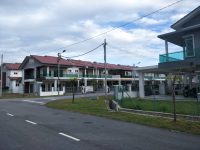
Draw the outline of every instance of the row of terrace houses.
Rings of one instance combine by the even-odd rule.
[[[95,91],[104,90],[105,84],[105,72],[104,63],[91,62],[87,61],[67,59],[62,59],[58,61],[58,57],[50,56],[43,56],[31,55],[26,57],[21,64],[17,63],[16,64],[6,63],[3,66],[3,88],[6,89],[13,93],[30,93],[41,96],[58,95],[64,95],[65,93],[72,92],[72,87],[74,86],[75,91],[84,93],[89,91],[91,92]],[[121,65],[111,64],[106,64],[107,76],[107,88],[112,91],[113,85],[131,85],[135,84],[134,87],[138,87],[138,73],[134,70],[138,67],[132,66]],[[152,80],[152,73],[145,73],[145,81]],[[155,74],[156,80],[161,81],[161,76],[163,79],[163,74],[162,76]],[[58,76],[58,63],[60,67]]]
[[[105,85],[105,81],[104,76],[105,78],[104,64],[102,63],[93,62],[77,60],[71,60],[61,59],[59,62],[60,67],[59,72],[59,79],[58,76],[58,57],[48,56],[40,56],[32,55],[26,57],[22,63],[19,69],[22,70],[23,74],[22,82],[24,83],[24,93],[39,93],[40,96],[53,95],[58,95],[58,91],[61,96],[66,92],[70,92],[72,85],[72,80],[75,80],[75,86],[77,90],[80,90],[80,87],[87,87],[92,86],[93,90],[102,89]],[[109,64],[107,64],[107,76],[108,80],[107,85],[111,87],[114,84],[131,83],[132,79],[132,72],[133,68],[129,66]]]

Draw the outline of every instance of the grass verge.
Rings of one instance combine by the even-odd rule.
[[[101,98],[98,100],[89,100],[88,98],[84,98],[76,99],[74,104],[71,100],[62,100],[52,101],[46,104],[47,107],[55,108],[56,109],[60,109],[68,111],[77,112],[85,114],[93,115],[112,119],[141,124],[159,128],[164,128],[166,129],[179,131],[194,134],[199,134],[200,136],[200,122],[193,122],[182,120],[177,120],[177,122],[175,122],[171,121],[173,120],[156,117],[152,117],[139,115],[121,112],[111,112],[107,111],[103,97],[99,97]]]
[[[147,100],[138,98],[134,98],[128,99],[129,98],[125,99],[119,104],[123,107],[126,108],[141,110],[154,111],[169,113],[173,113],[173,104],[171,99],[171,101],[167,100]],[[176,101],[176,112],[179,114],[196,115],[200,115],[200,102],[197,103],[197,101]]]
[[[36,96],[32,94],[25,94],[11,93],[5,93],[1,96],[3,97],[0,97],[0,99],[8,99],[21,98],[39,98],[39,96]]]

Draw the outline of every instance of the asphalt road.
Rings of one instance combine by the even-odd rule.
[[[52,109],[46,107],[42,104],[53,99],[35,99],[21,100],[16,100],[9,101],[1,100],[0,103],[0,150],[200,150],[200,136],[193,135],[154,128],[136,124],[123,122],[92,116]]]

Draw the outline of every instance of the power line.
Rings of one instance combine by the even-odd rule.
[[[108,44],[107,45],[109,48],[121,51],[125,51],[129,53],[129,51],[115,46],[110,46],[112,45]],[[157,58],[154,58],[143,55],[141,55],[137,53],[133,54],[140,57],[144,57],[153,59],[158,60]]]
[[[121,25],[117,27],[113,27],[113,28],[109,30],[96,35],[85,39],[71,44],[63,47],[61,47],[57,49],[54,50],[57,50],[70,47],[76,45],[83,43],[90,40],[98,37],[111,32],[120,28],[128,25],[133,23],[146,17],[150,16],[163,10],[179,3],[185,0],[179,0],[177,1],[172,3],[161,8],[147,14],[137,18],[138,19],[131,20],[131,21]]]
[[[100,44],[100,45],[93,49],[86,52],[82,54],[77,55],[69,57],[61,56],[64,58],[68,59],[78,57],[83,56],[90,53],[94,51],[103,45],[104,44]]]

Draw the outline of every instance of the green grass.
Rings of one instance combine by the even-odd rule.
[[[112,119],[141,124],[150,126],[155,127],[162,128],[184,132],[195,134],[200,134],[200,122],[193,122],[182,120],[177,120],[177,122],[175,122],[171,121],[173,120],[156,117],[151,117],[133,114],[121,112],[111,112],[107,111],[105,103],[103,97],[99,97],[101,98],[98,100],[89,100],[85,98],[76,99],[74,105],[71,100],[59,100],[50,102],[46,104],[48,108],[49,107],[57,109],[61,109],[67,111],[77,112],[85,114],[93,115]]]
[[[13,93],[5,93],[1,96],[3,97],[0,97],[0,99],[7,99],[20,98],[37,98],[40,96],[36,96],[32,94],[19,94],[15,93],[17,94]]]
[[[140,110],[155,111],[170,113],[173,113],[173,105],[172,101],[160,100],[147,100],[136,98],[132,98],[134,99],[124,99],[120,104],[122,107],[127,108]],[[179,114],[197,115],[200,115],[200,101],[198,105],[196,101],[176,101],[176,112]]]

